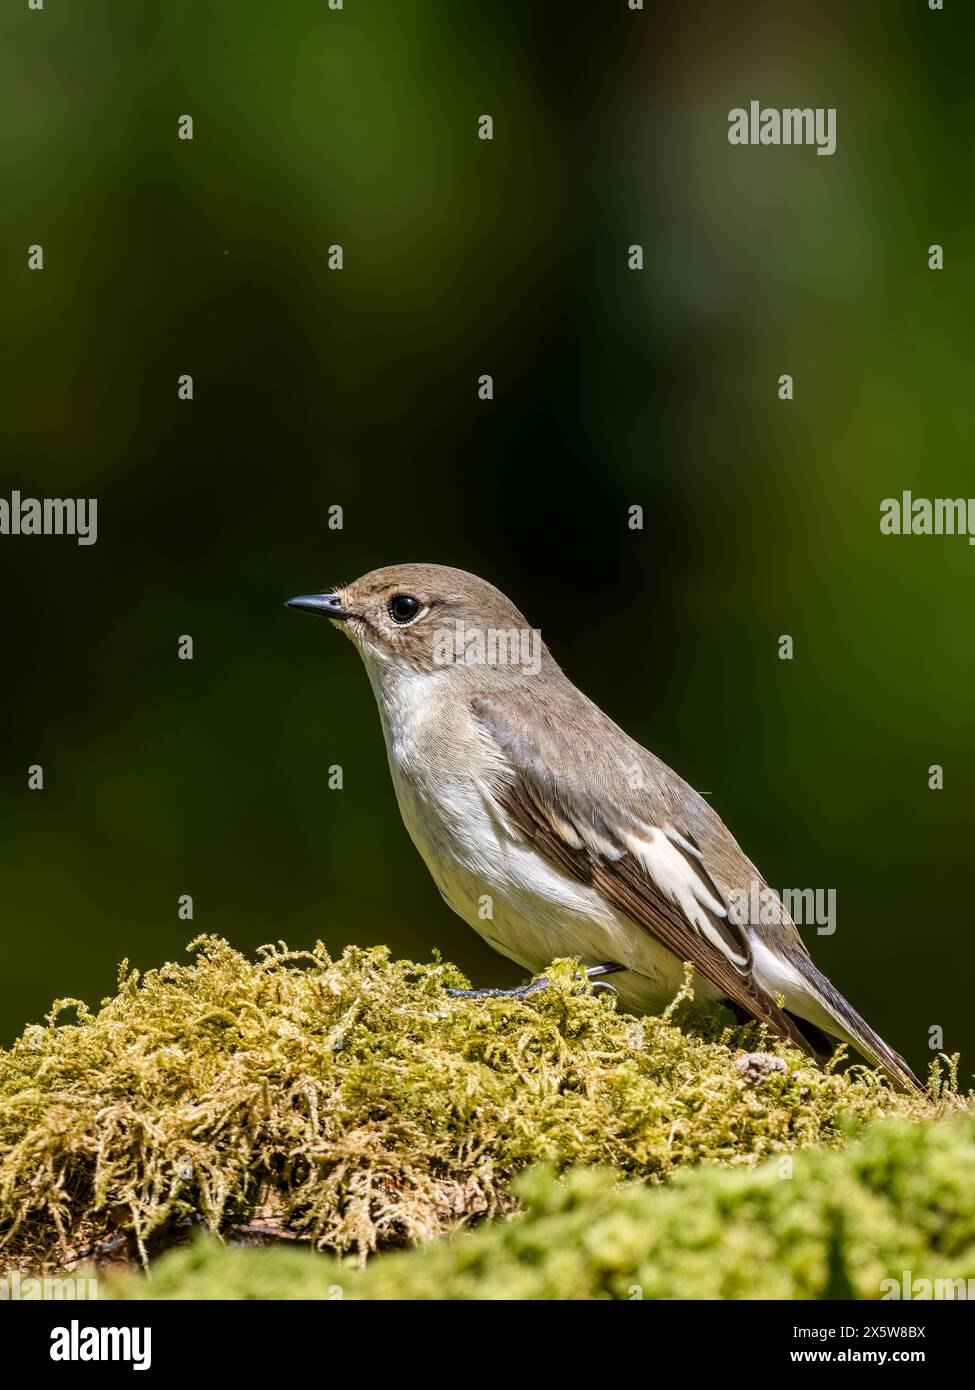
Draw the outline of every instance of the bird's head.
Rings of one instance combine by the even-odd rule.
[[[505,679],[538,673],[545,651],[538,631],[530,628],[522,614],[497,588],[476,576],[454,568],[418,563],[397,565],[374,570],[350,584],[289,600],[288,606],[324,616],[343,629],[357,647],[373,680],[382,683],[394,674],[452,672],[470,686],[479,684],[479,671],[491,671]]]

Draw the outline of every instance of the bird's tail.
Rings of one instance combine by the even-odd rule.
[[[898,1089],[924,1091],[924,1087],[905,1060],[882,1039],[818,969],[807,955],[797,952],[789,958],[824,1011],[832,1019],[835,1026],[825,1025],[827,1031],[850,1043],[870,1062],[886,1071]],[[813,1018],[812,1023],[822,1025],[822,1020]]]

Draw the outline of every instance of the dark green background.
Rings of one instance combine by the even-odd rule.
[[[972,12],[954,0],[938,15],[921,0],[653,5],[636,15],[620,0],[583,6],[351,0],[336,14],[321,0],[49,0],[41,14],[11,0],[2,9],[2,493],[99,496],[99,543],[1,537],[4,712],[0,785],[0,1035],[7,1038],[61,994],[100,998],[124,955],[143,968],[177,956],[196,931],[219,932],[246,949],[268,940],[382,943],[419,958],[438,947],[487,985],[519,978],[443,905],[399,822],[372,697],[354,652],[326,625],[282,609],[283,599],[403,559],[452,563],[490,577],[538,624],[568,673],[627,728],[705,792],[774,886],[836,888],[838,932],[811,941],[818,963],[898,1048],[923,1067],[929,1026],[942,1025],[947,1049],[972,1048],[973,549],[961,538],[882,538],[878,504],[906,487],[926,497],[972,495]],[[755,97],[770,106],[836,106],[838,153],[729,146],[727,112]],[[479,373],[494,373],[496,401],[476,401]],[[25,270],[26,246],[44,244],[45,271]],[[645,245],[646,271],[626,270],[629,243]],[[27,792],[26,767],[43,763],[46,790]],[[176,660],[178,634],[194,635],[196,661]],[[795,375],[795,402],[776,399],[781,372]],[[197,399],[180,404],[175,383],[192,372]],[[347,268],[329,273],[324,253],[341,242]],[[493,144],[474,138],[483,112],[495,116]],[[326,768],[343,764],[345,790],[326,791]],[[946,270],[927,270],[931,242],[945,245]],[[796,660],[777,660],[777,637],[793,634]],[[195,117],[194,142],[176,140],[181,113]],[[181,893],[195,897],[194,923],[176,918]],[[646,508],[642,534],[625,525],[631,503]],[[931,763],[945,766],[945,790],[927,790]],[[326,528],[331,503],[345,507],[345,530]]]

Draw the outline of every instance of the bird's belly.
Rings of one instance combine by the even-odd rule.
[[[658,1012],[672,1000],[684,981],[684,964],[643,929],[609,905],[598,892],[551,864],[515,831],[502,825],[490,812],[478,787],[467,781],[447,791],[439,785],[435,815],[419,788],[394,774],[397,796],[405,825],[447,904],[493,948],[534,974],[542,971],[556,957],[577,957],[586,965],[614,962],[626,968],[611,977],[624,1008],[639,1012]],[[717,998],[720,993],[698,975],[694,985],[696,997]]]

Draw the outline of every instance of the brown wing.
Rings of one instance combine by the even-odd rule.
[[[508,816],[551,862],[600,892],[609,903],[669,949],[680,960],[689,962],[736,1005],[808,1054],[815,1055],[803,1035],[753,975],[750,944],[744,931],[733,919],[696,843],[666,816],[639,818],[619,803],[596,798],[592,790],[573,783],[563,769],[558,772],[497,704],[477,697],[471,711],[496,745],[508,774],[498,778],[493,794]]]

